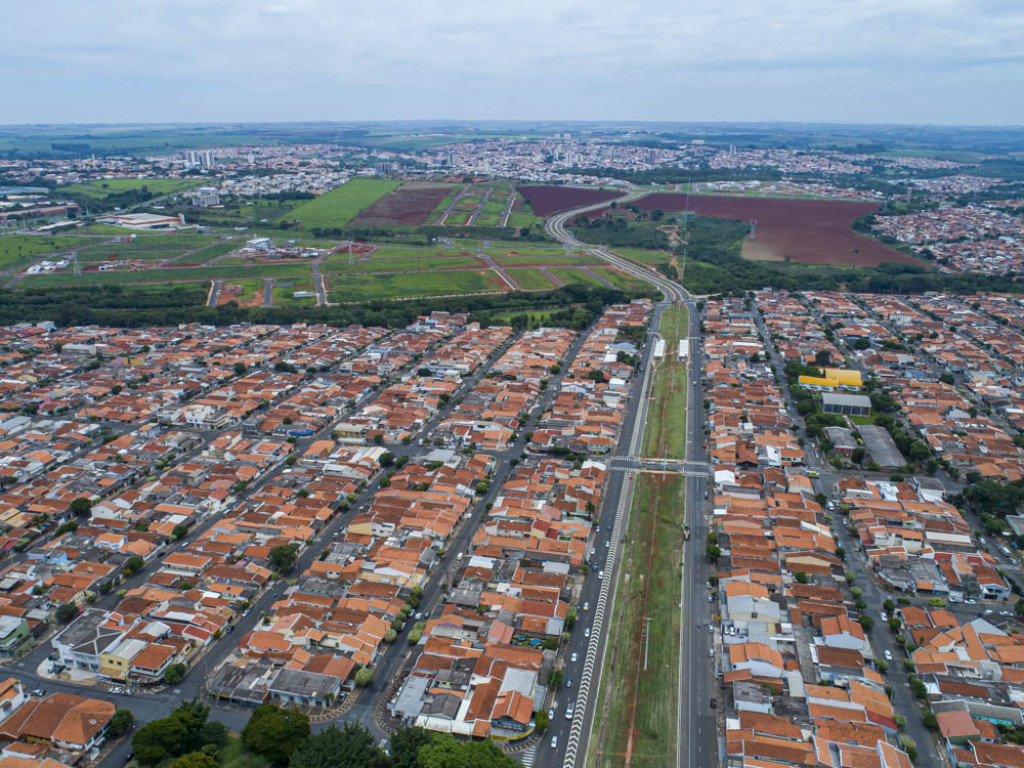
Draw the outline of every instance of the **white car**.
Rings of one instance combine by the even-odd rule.
[[[584,636],[589,639],[590,633],[590,627],[586,627],[584,631]]]
[[[888,621],[888,616],[886,612],[885,611],[881,611],[880,615],[881,619],[884,623]]]
[[[551,739],[550,745],[552,749],[558,748],[557,747],[558,739],[558,735],[553,735]]]
[[[578,660],[578,655],[575,651],[571,654],[570,661],[572,663],[576,663]]]
[[[708,653],[709,657],[714,657],[715,653],[715,652],[714,648],[709,648],[709,649]]]
[[[598,576],[598,578],[603,580],[604,576],[604,570],[600,570]]]
[[[887,662],[891,662],[893,657],[892,658],[892,653],[887,648],[884,652],[884,655]]]

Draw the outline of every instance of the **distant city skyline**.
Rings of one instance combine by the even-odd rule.
[[[588,120],[877,123],[1014,126],[1024,123],[1024,103],[1018,98],[1024,78],[1024,6],[1011,0],[863,0],[846,4],[785,0],[768,4],[751,0],[646,0],[639,9],[623,2],[554,0],[493,4],[448,0],[442,5],[396,0],[361,5],[347,0],[242,0],[129,3],[125,0],[104,0],[101,6],[59,0],[44,7],[20,4],[7,8],[0,36],[0,123],[70,123],[448,119]]]

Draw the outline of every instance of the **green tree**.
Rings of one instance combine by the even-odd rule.
[[[179,757],[170,764],[169,768],[218,768],[219,764],[216,759],[202,752],[192,752]]]
[[[547,729],[549,722],[549,717],[546,711],[541,710],[536,712],[534,717],[535,725],[538,731],[542,733]]]
[[[547,678],[549,686],[556,688],[561,685],[564,679],[563,672],[559,669],[554,669],[548,673],[548,678]]]
[[[180,718],[171,716],[155,720],[139,729],[135,734],[132,741],[132,745],[136,761],[143,766],[154,766],[167,759],[181,754],[188,736],[187,728]]]
[[[276,765],[286,765],[295,749],[310,737],[309,717],[295,709],[286,710],[270,704],[264,704],[255,709],[241,734],[243,745],[250,751],[263,756]]]
[[[357,686],[364,687],[368,685],[372,682],[373,674],[372,670],[367,667],[362,667],[354,674],[354,681]]]
[[[717,562],[717,561],[721,555],[721,550],[716,544],[708,544],[706,547],[705,552],[707,559],[711,562]]]
[[[460,742],[449,734],[435,734],[428,744],[419,749],[419,757],[421,768],[464,768],[468,766],[475,768],[516,768],[519,764],[511,757],[504,754],[492,741]]]
[[[133,555],[126,560],[123,569],[124,574],[130,577],[144,568],[145,562],[141,556]]]
[[[188,527],[186,525],[179,523],[173,528],[172,533],[172,538],[175,540],[179,540],[183,538],[187,535],[188,531]]]
[[[273,548],[269,554],[269,558],[276,571],[283,574],[291,571],[295,564],[297,559],[297,551],[293,545],[281,545]]]
[[[372,733],[359,724],[348,722],[341,728],[333,726],[305,739],[295,747],[291,757],[290,768],[389,768],[389,760],[383,751],[376,745]]]
[[[797,583],[803,584],[807,584],[809,579],[807,572],[796,572],[794,577]]]
[[[245,374],[246,370],[246,365],[241,362],[236,362],[233,366],[233,371],[237,376],[241,376]]]
[[[178,682],[183,678],[186,671],[185,664],[177,663],[167,667],[163,675],[163,681],[167,684],[171,684],[172,685]]]
[[[69,623],[77,617],[79,610],[77,606],[71,603],[67,603],[60,606],[56,609],[55,616],[56,620],[61,624],[65,624]]]
[[[424,729],[413,727],[403,727],[394,732],[391,736],[389,741],[391,762],[391,768],[419,768],[418,752],[421,747],[429,743],[432,738],[432,734]]]
[[[133,713],[127,709],[119,708],[115,712],[108,726],[107,733],[111,738],[117,738],[129,732],[134,724],[135,719]]]
[[[391,466],[395,463],[395,458],[394,454],[389,451],[384,451],[381,455],[378,460],[379,466],[386,468]]]
[[[92,503],[88,498],[82,497],[78,497],[72,501],[69,507],[70,511],[77,517],[83,517],[88,516],[91,511]]]

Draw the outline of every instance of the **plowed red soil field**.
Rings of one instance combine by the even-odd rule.
[[[367,208],[350,223],[354,226],[380,225],[389,226],[420,226],[424,224],[431,213],[447,195],[451,187],[444,185],[428,185],[406,184],[381,198]]]
[[[545,217],[552,213],[590,204],[597,203],[621,197],[623,193],[610,190],[568,187],[564,186],[520,186],[518,191],[528,203],[537,217]]]
[[[688,196],[680,194],[655,193],[633,203],[642,210],[682,211],[687,207],[697,215],[757,222],[754,237],[743,244],[743,257],[754,259],[780,261],[789,257],[792,262],[873,267],[885,262],[922,263],[869,237],[850,230],[850,225],[856,218],[877,210],[878,204],[862,202],[768,198],[742,198],[711,196]]]

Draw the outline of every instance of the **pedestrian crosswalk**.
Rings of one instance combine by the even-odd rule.
[[[519,758],[525,768],[532,768],[535,764],[537,753],[537,744],[532,744],[521,753],[520,753]]]

